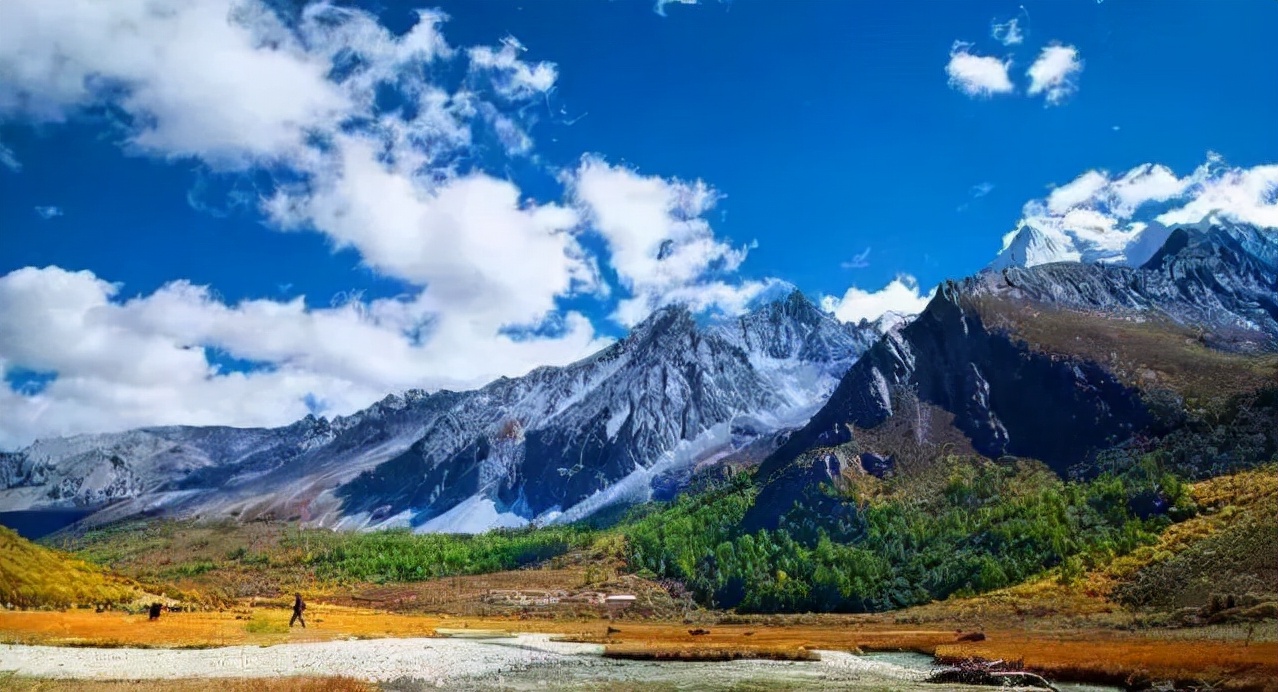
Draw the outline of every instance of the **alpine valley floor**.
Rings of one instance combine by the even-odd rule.
[[[1269,512],[1278,493],[1278,472],[1264,468],[1195,483],[1191,490],[1201,512],[1160,532],[1156,542],[1064,580],[1058,569],[1016,586],[884,613],[754,615],[702,608],[673,594],[671,585],[631,573],[599,543],[520,569],[407,582],[325,581],[279,552],[256,587],[264,595],[229,598],[219,588],[245,588],[222,543],[246,541],[263,549],[297,529],[273,524],[220,525],[160,524],[110,536],[116,574],[49,548],[13,538],[5,554],[63,560],[70,579],[135,590],[135,600],[154,598],[188,606],[152,622],[126,605],[101,612],[82,607],[0,611],[0,682],[12,689],[197,689],[212,676],[228,689],[413,689],[440,683],[452,689],[535,689],[539,680],[561,687],[611,689],[810,689],[837,683],[849,689],[939,689],[922,681],[917,668],[846,655],[857,652],[913,651],[946,662],[972,657],[1008,661],[1061,684],[1075,682],[1136,689],[1173,684],[1186,689],[1278,690],[1278,623],[1270,605],[1216,604],[1199,610],[1130,607],[1115,594],[1172,569],[1183,583],[1195,580],[1182,562]],[[510,606],[493,603],[492,593],[513,590],[635,593],[640,603],[612,619],[600,606],[560,604]],[[310,603],[307,628],[288,629],[290,589],[301,588]],[[438,638],[435,630],[523,634],[489,641]],[[100,560],[107,546],[80,538],[78,555]]]

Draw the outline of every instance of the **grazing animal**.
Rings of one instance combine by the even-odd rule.
[[[160,617],[161,611],[161,604],[157,602],[153,602],[149,607],[149,620],[155,621]]]
[[[957,641],[977,642],[986,640],[986,635],[982,632],[972,632],[965,634],[959,634]]]

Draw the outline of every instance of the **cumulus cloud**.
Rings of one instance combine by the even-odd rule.
[[[1084,64],[1077,49],[1073,46],[1054,44],[1043,48],[1039,56],[1026,72],[1030,80],[1028,95],[1043,94],[1048,105],[1059,105],[1077,91],[1077,76],[1082,71]]]
[[[1024,40],[1024,35],[1019,24],[1019,17],[1015,17],[1003,23],[995,21],[991,22],[991,36],[1006,46],[1020,45]]]
[[[972,45],[960,41],[954,43],[950,53],[950,59],[946,67],[950,86],[972,97],[989,97],[996,94],[1012,93],[1015,89],[1008,75],[1011,61],[988,56],[979,56],[971,52]]]
[[[1195,223],[1211,216],[1242,223],[1247,223],[1278,230],[1278,165],[1270,164],[1245,169],[1222,167],[1213,172],[1193,176],[1188,189],[1187,201],[1181,206],[1167,211],[1156,218],[1163,224],[1176,224]]]
[[[104,4],[87,0],[6,1],[0,11],[0,115],[20,115],[39,121],[59,121],[78,108],[110,100],[131,119],[133,146],[165,155],[193,155],[227,164],[241,164],[251,156],[288,156],[302,146],[305,133],[351,108],[344,93],[324,77],[331,65],[308,52],[268,9],[258,4],[208,0],[195,2],[124,0]]]
[[[621,302],[614,317],[624,324],[632,325],[659,306],[681,301],[703,309],[717,308],[727,312],[739,312],[748,300],[770,285],[766,282],[728,283],[714,278],[735,271],[747,256],[747,248],[736,248],[718,239],[704,216],[718,201],[721,195],[702,180],[689,182],[642,175],[628,167],[611,165],[599,156],[585,156],[568,180],[573,198],[586,217],[591,228],[602,236],[609,249],[609,263],[631,297]]]
[[[423,295],[344,304],[324,309],[308,308],[301,297],[288,301],[252,300],[233,305],[219,301],[210,288],[175,281],[149,295],[120,300],[121,288],[92,274],[50,267],[20,269],[0,278],[0,364],[58,374],[41,392],[24,394],[0,388],[0,447],[18,445],[34,437],[162,424],[280,425],[309,413],[308,402],[324,401],[323,414],[351,413],[394,391],[412,387],[472,387],[502,375],[517,375],[539,365],[568,363],[605,345],[580,313],[566,313],[561,334],[553,338],[509,337],[474,339],[453,325],[437,324],[429,300]],[[209,362],[205,349],[217,349],[233,357],[270,366],[249,372],[222,372]],[[421,338],[422,331],[441,330],[444,338]]]
[[[596,281],[572,232],[579,220],[575,210],[565,206],[525,204],[515,184],[479,173],[449,179],[440,185],[426,186],[414,180],[410,171],[383,162],[378,144],[356,136],[340,136],[333,143],[339,159],[319,171],[308,187],[281,191],[266,204],[269,217],[286,228],[320,228],[340,246],[355,247],[368,265],[380,272],[428,287],[425,295],[442,310],[465,314],[469,321],[492,328],[538,320],[555,307],[554,300],[577,286],[588,289]]]
[[[874,321],[888,312],[908,315],[920,313],[935,294],[935,289],[925,295],[921,292],[918,282],[913,276],[902,274],[877,291],[867,291],[855,286],[849,288],[842,297],[827,296],[822,299],[822,307],[842,321],[855,323],[864,320]]]
[[[1046,197],[1028,202],[1016,227],[1004,236],[1002,249],[1006,252],[1022,229],[1031,228],[1045,236],[1073,260],[1143,264],[1158,248],[1172,225],[1201,223],[1205,218],[1278,229],[1278,165],[1269,164],[1246,168],[1228,166],[1219,155],[1210,154],[1206,162],[1187,175],[1179,176],[1167,166],[1148,162],[1116,175],[1103,170],[1088,170],[1070,182],[1053,189]]]
[[[532,156],[530,101],[549,99],[559,73],[552,63],[525,60],[526,47],[509,35],[493,47],[453,48],[440,32],[446,16],[423,10],[406,33],[392,34],[370,13],[318,1],[286,20],[262,0],[13,0],[0,6],[0,120],[50,124],[103,105],[120,114],[124,145],[133,153],[194,161],[211,175],[252,176],[261,213],[278,230],[320,233],[336,248],[353,248],[370,269],[406,284],[405,297],[372,301],[354,299],[326,309],[309,308],[302,298],[223,303],[212,288],[174,281],[152,294],[121,301],[120,287],[87,272],[28,268],[0,278],[0,371],[56,373],[40,391],[0,388],[0,445],[33,436],[166,423],[279,424],[305,414],[320,400],[323,413],[347,413],[399,388],[473,387],[501,375],[517,375],[535,366],[570,362],[604,345],[586,316],[560,307],[563,299],[578,295],[609,296],[614,275],[625,295],[615,309],[616,320],[633,325],[659,306],[678,301],[698,310],[738,312],[771,281],[738,281],[733,275],[747,253],[716,238],[704,216],[720,197],[708,184],[651,177],[587,156],[565,180],[567,202],[533,202],[514,182],[476,167],[477,134],[491,133],[507,156]],[[221,372],[205,354],[209,349],[262,366],[247,372]],[[608,249],[594,254],[580,242],[584,233],[598,233]],[[190,204],[218,212],[194,192]]]

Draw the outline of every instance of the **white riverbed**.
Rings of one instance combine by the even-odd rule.
[[[112,680],[195,678],[264,678],[286,676],[344,676],[388,684],[393,690],[441,686],[453,689],[557,689],[591,687],[608,682],[676,689],[730,689],[748,683],[816,689],[836,684],[845,689],[938,690],[922,681],[927,673],[911,667],[841,652],[823,651],[819,662],[736,661],[727,663],[657,663],[604,659],[600,645],[559,642],[544,634],[522,634],[513,638],[486,640],[435,638],[358,640],[202,649],[104,649],[13,645],[0,645],[0,670],[33,677]]]

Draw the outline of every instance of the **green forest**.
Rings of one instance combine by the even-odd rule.
[[[834,513],[848,522],[812,521],[799,506],[786,516],[777,529],[745,533],[737,529],[756,492],[749,478],[741,476],[728,487],[698,496],[685,496],[625,528],[633,567],[656,576],[681,580],[703,604],[755,612],[831,611],[840,612],[880,611],[918,604],[950,596],[974,594],[1014,584],[1056,566],[1067,580],[1087,568],[1151,542],[1175,518],[1187,517],[1194,511],[1183,484],[1151,458],[1121,475],[1106,473],[1089,482],[1064,482],[1040,465],[1024,462],[1002,465],[980,460],[946,460],[949,474],[939,492],[929,496],[890,486],[881,497],[862,497],[855,489],[843,491],[837,500],[850,511]]]
[[[898,608],[956,595],[976,594],[1014,584],[1056,567],[1064,580],[1152,541],[1168,524],[1195,512],[1184,485],[1151,455],[1121,474],[1106,472],[1089,481],[1064,481],[1037,462],[1022,461],[1000,464],[977,458],[948,458],[938,462],[939,483],[926,483],[913,478],[874,480],[873,485],[822,489],[827,501],[821,513],[797,503],[774,530],[745,531],[741,527],[758,491],[751,473],[741,472],[708,489],[684,494],[670,502],[637,506],[607,528],[578,525],[494,531],[479,535],[413,534],[407,530],[354,534],[305,531],[287,539],[298,547],[306,541],[306,561],[321,579],[402,582],[523,567],[575,551],[606,545],[642,577],[679,580],[702,605],[752,612],[867,612]],[[839,511],[827,512],[832,499]]]

